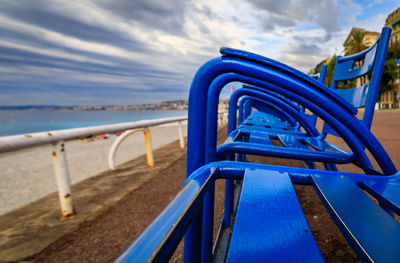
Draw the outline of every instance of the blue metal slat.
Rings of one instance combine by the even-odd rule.
[[[272,145],[272,143],[267,133],[263,132],[254,131],[250,133],[250,135],[249,142],[256,143],[271,145]]]
[[[300,136],[296,136],[284,134],[279,134],[278,137],[283,146],[288,147],[290,147],[302,149],[311,149],[308,147],[300,141],[300,140],[305,137]]]
[[[387,206],[396,213],[400,215],[400,179],[391,179],[393,180],[381,181],[373,184],[371,183],[363,183],[366,190],[383,204]]]
[[[328,211],[360,259],[364,262],[398,262],[400,258],[400,225],[376,203],[363,192],[351,179],[341,176],[336,176],[312,175],[312,183],[317,192]]]
[[[324,261],[305,218],[288,174],[271,171],[253,170],[246,169],[242,189],[228,254],[227,262],[322,262]]]

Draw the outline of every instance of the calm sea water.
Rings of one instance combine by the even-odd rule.
[[[186,110],[141,110],[119,111],[71,111],[49,110],[0,110],[0,136],[23,134],[44,131],[65,129],[100,125],[113,124],[117,123],[151,119],[164,118],[188,115]]]

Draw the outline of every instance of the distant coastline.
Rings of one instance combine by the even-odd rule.
[[[172,110],[188,110],[188,101],[182,100],[176,100],[174,101],[167,101],[159,103],[150,104],[134,105],[117,105],[95,106],[67,106],[45,105],[31,105],[9,106],[0,106],[0,110],[49,110],[72,111],[97,111],[95,110],[101,111],[106,110],[110,111],[115,110]]]

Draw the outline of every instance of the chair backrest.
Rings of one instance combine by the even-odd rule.
[[[309,76],[314,79],[322,83],[324,83],[325,77],[326,77],[327,67],[324,63],[321,67],[321,71],[318,73],[314,74],[310,74]]]
[[[333,76],[331,88],[354,106],[358,108],[365,107],[365,110],[361,121],[369,128],[371,127],[373,117],[381,80],[391,31],[389,27],[384,27],[377,41],[369,48],[357,54],[343,57],[338,55]],[[339,81],[356,80],[358,87],[347,89],[338,89]],[[323,132],[336,135],[336,132],[326,124],[324,124]]]

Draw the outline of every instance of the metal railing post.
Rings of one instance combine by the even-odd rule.
[[[143,128],[139,128],[141,129],[128,130],[124,132],[118,137],[116,139],[112,145],[109,152],[108,159],[109,168],[110,170],[114,170],[115,168],[115,157],[117,150],[122,142],[130,135],[139,131],[143,131],[144,133],[144,129]]]
[[[147,126],[144,130],[145,141],[146,147],[146,152],[147,164],[149,168],[153,168],[154,166],[154,161],[152,151],[151,138],[150,131]]]
[[[69,173],[66,155],[64,141],[60,141],[53,144],[53,149],[52,153],[53,161],[55,172],[56,181],[58,189],[59,199],[61,208],[62,216],[65,217],[75,214],[75,210],[73,202],[71,187],[70,182]]]
[[[183,126],[181,121],[179,121],[178,124],[178,128],[179,138],[180,148],[183,149],[185,148],[185,143],[183,133]]]

